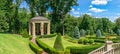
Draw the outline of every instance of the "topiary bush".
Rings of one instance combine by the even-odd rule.
[[[27,29],[22,29],[20,32],[20,33],[22,36],[22,37],[26,38],[30,37],[30,36],[27,31]]]
[[[84,40],[84,44],[88,44],[89,43],[89,39],[85,38]]]
[[[84,39],[86,38],[80,38],[78,41],[79,44],[84,44]]]
[[[82,29],[80,31],[80,36],[85,36],[85,31],[86,30]]]
[[[92,44],[94,43],[94,39],[89,39],[89,43]]]
[[[29,42],[29,45],[32,50],[37,54],[42,54],[43,50],[43,49],[39,47],[32,42]]]
[[[101,33],[102,32],[98,29],[96,33],[96,37],[98,37],[102,36]]]
[[[62,39],[60,35],[59,34],[56,38],[55,43],[54,41],[54,46],[53,46],[56,50],[63,51],[64,51],[64,48],[62,43]]]
[[[73,37],[77,39],[81,38],[80,37],[79,27],[78,29],[77,25],[74,30],[74,36]]]

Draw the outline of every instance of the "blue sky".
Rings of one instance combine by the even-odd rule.
[[[77,4],[78,2],[78,6],[73,6],[71,11],[70,14],[71,15],[77,17],[78,17],[84,14],[88,14],[94,17],[105,17],[109,18],[112,22],[114,22],[116,18],[120,17],[120,0],[78,0]],[[25,7],[29,8],[26,3],[27,2],[23,2],[20,6],[21,7]]]

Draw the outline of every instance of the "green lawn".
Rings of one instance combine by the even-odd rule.
[[[78,46],[83,47],[81,46],[86,46],[88,45],[78,44],[70,42],[69,42],[64,38],[62,36],[62,42],[65,49],[67,46]],[[41,40],[48,45],[52,47],[53,47],[56,37],[51,37],[53,38],[40,38],[40,40]]]
[[[29,39],[28,38],[24,38],[18,35],[12,34],[6,34],[0,33],[0,54],[34,54],[34,53],[29,47]]]

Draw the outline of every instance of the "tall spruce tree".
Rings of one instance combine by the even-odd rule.
[[[74,36],[73,37],[77,39],[81,38],[80,37],[80,34],[79,29],[76,25],[74,32]]]
[[[98,29],[96,33],[96,37],[98,37],[102,36],[101,33],[102,32]]]

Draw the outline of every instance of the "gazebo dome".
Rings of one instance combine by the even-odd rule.
[[[48,21],[50,20],[46,18],[41,16],[35,16],[37,17],[32,17],[34,18],[30,19],[30,22],[35,21]]]

